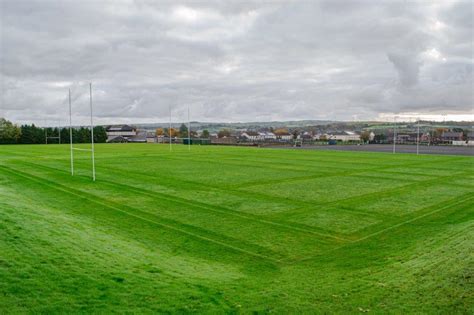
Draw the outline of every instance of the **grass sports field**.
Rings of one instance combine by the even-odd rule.
[[[196,312],[357,313],[361,312],[384,313],[474,313],[474,161],[473,157],[324,151],[311,151],[203,146],[188,147],[176,144],[171,153],[166,145],[141,144],[96,145],[97,183],[90,180],[90,159],[87,152],[76,152],[76,177],[69,176],[69,145],[0,146],[0,313],[36,312],[53,313],[90,312]]]

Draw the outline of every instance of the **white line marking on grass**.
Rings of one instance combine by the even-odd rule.
[[[350,239],[332,235],[330,234],[319,232],[313,230],[291,225],[287,225],[282,223],[251,216],[244,214],[235,212],[234,210],[219,206],[212,205],[200,202],[194,203],[192,201],[162,193],[148,191],[137,187],[125,184],[120,184],[103,179],[101,182],[113,186],[124,186],[135,191],[137,193],[154,198],[165,200],[180,204],[197,206],[203,209],[218,213],[222,213],[242,218],[249,220],[271,225],[279,226],[288,230],[293,230],[311,234],[326,238],[342,241],[350,241]],[[35,163],[23,162],[21,163],[53,170],[65,173],[65,171],[51,167]]]
[[[441,211],[469,201],[474,198],[474,197],[468,197],[453,203],[451,203],[442,207],[416,217],[402,222],[386,228],[370,234],[355,240],[348,243],[334,248],[317,255],[312,256],[303,258],[298,260],[284,259],[286,258],[280,259],[280,262],[288,264],[300,263],[306,261],[311,260],[322,255],[325,255],[329,253],[359,242],[363,241],[383,233],[401,226],[415,221],[425,217],[436,213]]]
[[[408,220],[394,225],[381,230],[370,234],[358,239],[351,242],[351,244],[356,243],[377,235],[393,229],[406,224],[413,222],[422,218],[455,206],[462,203],[467,202],[472,199],[474,198],[474,197],[471,196],[451,204],[446,205],[442,207],[429,212]]]
[[[165,194],[161,193],[154,193],[142,190],[133,186],[122,184],[118,184],[105,180],[101,181],[113,186],[125,186],[138,193],[155,198],[162,199],[180,204],[189,205],[193,205],[206,210],[218,213],[221,213],[238,217],[248,220],[262,223],[281,227],[288,230],[293,230],[306,233],[312,234],[323,237],[330,238],[343,241],[351,241],[345,238],[335,236],[328,234],[317,232],[307,229],[272,221],[254,217],[234,212],[234,210],[228,209],[224,207],[220,207],[199,202],[194,204],[190,201],[180,198],[179,200],[170,195]],[[220,210],[219,208],[224,209]]]
[[[90,202],[103,206],[139,219],[145,221],[158,225],[171,230],[175,231],[203,240],[240,252],[256,257],[261,258],[274,262],[279,262],[280,260],[264,255],[245,250],[238,247],[200,235],[177,228],[170,225],[154,221],[118,208],[99,201],[88,198],[83,195],[79,194],[57,186],[38,180],[31,175],[18,171],[14,173],[5,166],[0,166],[0,168],[7,168],[6,172],[12,173],[15,175],[22,177],[28,180],[33,181],[40,184],[78,197],[89,201]]]

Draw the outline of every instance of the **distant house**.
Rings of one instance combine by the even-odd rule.
[[[462,141],[453,140],[452,143],[453,145],[470,146],[474,146],[474,133],[473,131],[469,131],[464,139],[464,136]]]
[[[146,135],[146,142],[149,143],[156,143],[157,141],[157,137],[155,133],[156,132],[147,132]]]
[[[263,132],[245,131],[247,132],[242,132],[239,137],[241,139],[245,141],[255,141],[276,140],[277,136],[272,132],[268,132],[262,131]]]
[[[301,136],[302,139],[307,140],[311,140],[313,139],[313,135],[312,134],[308,132],[304,132]]]
[[[314,137],[315,140],[322,140],[324,141],[329,139],[331,135],[327,133],[318,133],[320,134],[316,134]]]
[[[467,140],[470,141],[474,141],[474,131],[469,131],[471,132],[468,132],[467,136]]]
[[[129,143],[130,142],[137,143],[146,143],[147,141],[147,132],[145,131],[139,131],[141,132],[137,132],[137,134],[128,138]]]
[[[114,136],[116,137],[112,137],[112,138],[107,140],[108,143],[124,143],[128,142],[128,139],[121,136]]]
[[[419,134],[411,132],[409,133],[397,133],[397,142],[400,143],[416,143],[418,135]]]
[[[289,133],[281,133],[281,134],[276,135],[277,139],[288,141],[293,139],[293,135]]]
[[[451,143],[454,141],[462,141],[463,139],[463,134],[462,132],[444,131],[441,135],[441,141],[447,143]]]
[[[245,132],[241,133],[240,138],[245,141],[256,141],[260,140],[260,134],[256,132],[250,131]]]
[[[272,132],[263,132],[264,141],[265,140],[274,140],[276,139],[276,135]]]
[[[337,132],[330,135],[329,134],[327,140],[333,140],[345,142],[358,141],[360,141],[361,140],[360,135],[354,132],[350,131],[345,131],[343,132]]]
[[[397,132],[396,136],[396,140],[398,144],[410,143],[415,144],[417,141],[417,137],[419,142],[430,142],[431,138],[429,133],[428,132],[424,133],[420,132],[419,134],[416,132]],[[385,140],[389,143],[393,143],[394,136],[393,132],[385,132],[387,133],[376,135],[380,138],[383,134],[385,136]]]
[[[107,138],[107,142],[126,142],[132,137],[137,135],[137,130],[134,128],[128,125],[114,125],[112,126],[108,126],[106,129]],[[121,138],[116,138],[119,137]]]
[[[166,138],[170,139],[167,137],[164,136],[166,135],[157,135],[155,138],[156,142],[159,143],[165,143],[166,141],[166,139],[164,138]],[[169,144],[169,141],[168,142]]]

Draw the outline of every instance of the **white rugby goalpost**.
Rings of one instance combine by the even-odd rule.
[[[415,119],[416,123],[416,154],[419,155],[420,149],[420,117],[416,117]],[[396,152],[397,132],[397,117],[399,116],[394,116],[393,135],[393,154],[397,153]],[[413,118],[409,118],[410,124],[412,120],[411,119]]]
[[[48,144],[48,140],[51,139],[56,139],[58,140],[58,144],[61,144],[61,121],[58,121],[58,136],[48,136],[47,129],[48,129],[47,124],[46,122],[45,127],[45,144]]]
[[[191,148],[191,129],[190,112],[190,108],[188,104],[187,113],[188,125],[187,132],[188,138],[187,136],[188,145],[188,149],[190,152]],[[171,105],[169,105],[169,127],[168,131],[169,137],[169,150],[172,151],[172,138],[171,134],[172,124],[172,114]]]
[[[83,151],[87,151],[91,152],[92,166],[92,180],[94,181],[96,180],[95,161],[94,139],[93,124],[93,116],[92,93],[92,85],[93,84],[89,83],[90,101],[90,118],[91,140],[91,149],[77,148],[73,146],[72,122],[72,116],[71,95],[71,91],[69,88],[69,121],[70,125],[69,129],[70,141],[70,158],[71,172],[71,176],[74,176],[74,150]]]

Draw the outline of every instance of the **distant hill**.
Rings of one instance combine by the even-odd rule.
[[[234,123],[214,122],[204,122],[192,121],[191,124],[193,130],[202,130],[206,129],[213,132],[226,128],[234,130],[255,130],[271,128],[305,129],[310,127],[315,128],[327,129],[328,128],[354,130],[377,130],[393,128],[393,122],[367,121],[341,121],[319,120],[300,120],[298,121],[274,121],[252,122],[238,122]],[[421,126],[433,128],[460,128],[467,129],[472,128],[474,122],[470,121],[462,122],[450,121],[444,122],[420,121]],[[168,128],[170,123],[140,123],[132,125],[142,129],[153,130],[157,128]],[[400,128],[413,126],[417,122],[398,122],[396,127]],[[176,129],[183,123],[188,124],[184,122],[172,122],[171,126]]]
[[[334,123],[333,121],[313,120],[303,120],[301,121],[281,121],[259,122],[240,122],[234,123],[212,122],[202,122],[192,121],[191,124],[193,129],[206,129],[210,131],[219,130],[224,128],[233,129],[247,129],[276,128],[301,128],[311,126],[322,126]],[[145,123],[141,124],[132,124],[139,128],[145,129],[168,128],[170,123]],[[178,128],[181,124],[187,122],[172,122],[172,128]]]

